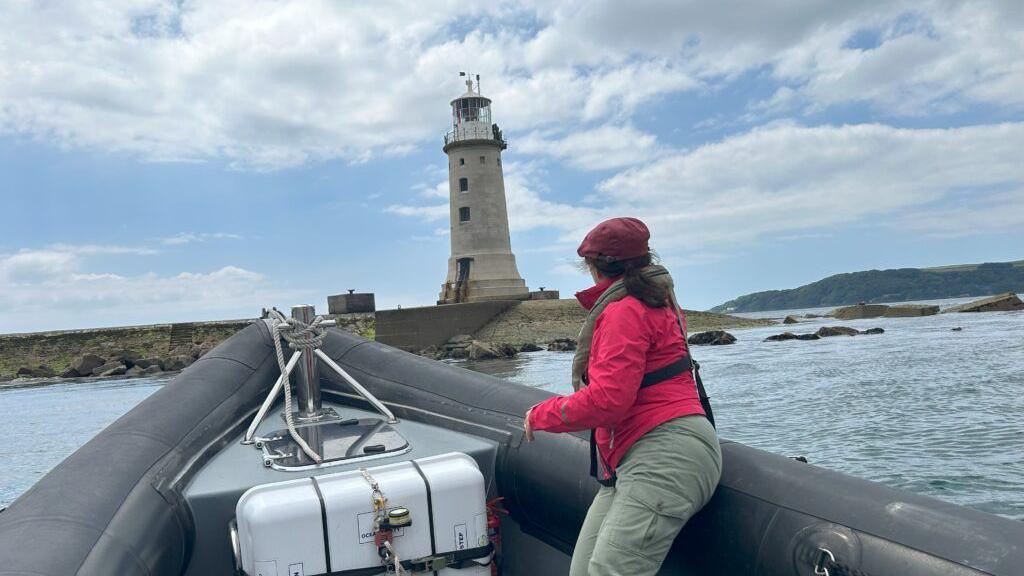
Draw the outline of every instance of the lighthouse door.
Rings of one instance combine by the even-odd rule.
[[[472,258],[461,258],[457,260],[457,277],[455,291],[455,302],[457,303],[466,301],[468,297],[468,282],[471,264],[473,260]]]

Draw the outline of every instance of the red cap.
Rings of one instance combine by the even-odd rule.
[[[604,257],[610,261],[637,258],[645,255],[649,252],[648,241],[650,237],[650,233],[646,225],[639,219],[628,217],[610,219],[600,223],[587,234],[577,251],[581,257],[590,258]]]

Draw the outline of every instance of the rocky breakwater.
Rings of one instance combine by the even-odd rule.
[[[134,377],[182,370],[239,330],[250,324],[252,320],[218,321],[121,327],[0,335],[0,381],[25,378]],[[337,321],[339,328],[373,338],[374,314],[351,314],[331,317]]]
[[[496,317],[472,335],[474,339],[484,342],[506,344],[519,348],[525,345],[548,346],[553,342],[575,340],[588,313],[574,299],[527,301],[517,304]],[[723,314],[686,310],[686,315],[688,330],[693,333],[700,331],[769,326],[776,323],[770,320],[745,318]]]
[[[882,317],[895,318],[931,316],[939,313],[940,309],[938,305],[920,304],[898,304],[892,305],[859,303],[859,304],[835,309],[828,315],[841,320],[850,320]]]
[[[914,304],[890,305],[883,315],[884,317],[893,318],[931,316],[939,313],[939,305]]]
[[[964,312],[982,312],[1013,311],[1024,310],[1024,303],[1014,292],[1009,292],[951,307],[942,311],[943,313]]]
[[[850,327],[840,326],[831,326],[829,327],[822,327],[817,331],[813,333],[797,334],[790,332],[786,332],[765,338],[764,342],[771,342],[793,340],[818,340],[822,338],[841,336],[872,335],[885,333],[883,329],[877,327],[862,331]]]

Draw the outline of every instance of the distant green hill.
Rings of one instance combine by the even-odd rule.
[[[839,274],[793,289],[765,291],[741,296],[713,308],[712,312],[748,312],[848,305],[863,302],[871,303],[939,299],[966,296],[983,296],[1010,291],[1019,292],[1024,291],[1024,260],[1013,262],[946,266],[934,268],[908,268],[885,270],[876,270]]]

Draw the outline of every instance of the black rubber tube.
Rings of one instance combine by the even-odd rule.
[[[191,546],[191,518],[180,491],[203,462],[243,430],[278,374],[269,332],[264,324],[258,322],[235,335],[76,451],[0,514],[0,575],[64,576],[121,573],[177,576],[186,570]],[[1024,524],[887,487],[730,442],[723,442],[723,478],[712,502],[686,526],[665,563],[662,574],[807,574],[826,547],[842,565],[871,574],[1017,575],[1024,564]],[[536,443],[522,444],[522,417],[527,408],[551,394],[412,355],[332,329],[323,350],[403,418],[414,419],[490,438],[501,444],[495,471],[499,491],[519,526],[554,546],[569,552],[598,484],[588,475],[588,445],[584,435],[539,433]],[[328,376],[323,380],[325,394],[351,398],[348,384]]]

